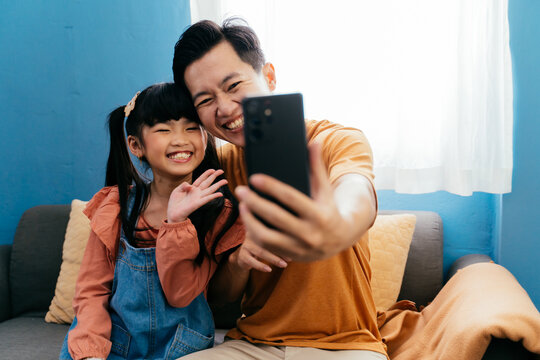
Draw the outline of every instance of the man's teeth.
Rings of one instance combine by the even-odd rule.
[[[242,127],[244,124],[244,118],[242,117],[232,122],[226,124],[225,127],[230,130],[233,130]]]
[[[178,152],[180,153],[176,153],[169,156],[169,158],[174,159],[186,159],[190,157],[191,155],[191,153],[187,152]]]

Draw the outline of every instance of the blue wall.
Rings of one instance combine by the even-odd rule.
[[[510,44],[512,53],[514,86],[514,157],[513,192],[503,196],[501,218],[501,237],[496,249],[499,255],[499,262],[510,270],[530,295],[537,308],[540,308],[540,239],[540,161],[539,157],[540,149],[540,2],[535,0],[509,0]]]
[[[34,205],[68,203],[74,198],[87,200],[104,184],[104,171],[108,145],[105,123],[107,114],[117,106],[127,103],[135,92],[155,82],[172,81],[172,59],[174,45],[182,31],[189,25],[189,0],[161,0],[158,7],[154,1],[134,0],[110,1],[106,0],[92,1],[49,0],[45,1],[3,1],[0,13],[0,42],[2,49],[0,60],[0,108],[2,140],[0,146],[2,165],[0,182],[0,243],[11,243],[18,220],[24,210]]]

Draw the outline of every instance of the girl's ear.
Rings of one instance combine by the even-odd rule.
[[[268,62],[266,63],[265,63],[262,69],[262,73],[268,87],[270,91],[274,91],[276,87],[276,76],[274,67],[272,63]]]
[[[141,158],[144,154],[143,148],[142,144],[138,138],[132,135],[128,135],[127,140],[128,146],[131,153],[138,158]]]

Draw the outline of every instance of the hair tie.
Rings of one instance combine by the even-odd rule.
[[[133,109],[134,109],[136,100],[137,98],[140,93],[140,91],[138,91],[124,108],[125,119],[127,119]]]

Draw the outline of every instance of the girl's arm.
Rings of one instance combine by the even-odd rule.
[[[76,327],[69,332],[68,339],[69,352],[75,360],[84,358],[93,357],[106,359],[109,354],[111,346],[110,338],[111,324],[109,313],[109,302],[114,274],[114,264],[109,257],[107,249],[96,234],[92,231],[88,241],[79,272],[73,304],[77,323]]]
[[[156,263],[161,284],[165,295],[170,305],[176,307],[184,307],[188,305],[200,294],[206,290],[209,281],[217,266],[217,264],[205,257],[200,265],[196,264],[195,260],[199,252],[199,244],[196,229],[188,218],[187,220],[179,223],[163,223],[160,229],[156,243]]]

